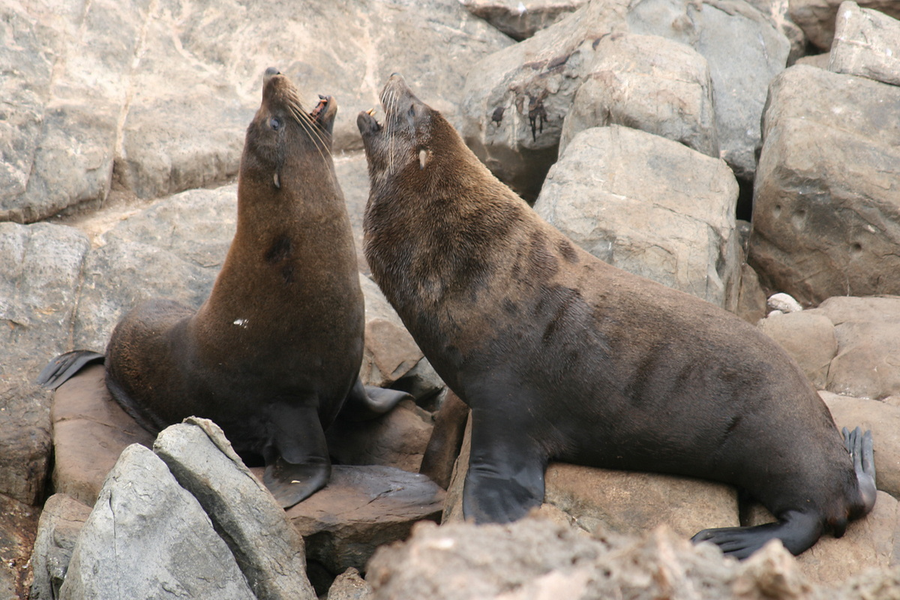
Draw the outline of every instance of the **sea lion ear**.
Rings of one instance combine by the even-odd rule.
[[[321,127],[331,134],[333,129],[334,121],[337,111],[337,102],[335,98],[331,96],[327,96],[319,95],[320,100],[319,103],[313,111],[312,116]]]

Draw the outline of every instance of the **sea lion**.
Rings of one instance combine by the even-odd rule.
[[[418,99],[398,75],[391,76],[383,91],[384,126],[366,112],[357,117],[368,162],[371,189],[364,220],[365,252],[372,275],[440,376],[470,408],[473,421],[470,463],[463,494],[464,515],[480,523],[516,521],[543,500],[545,467],[550,459],[598,467],[661,472],[716,480],[740,487],[766,506],[779,521],[761,526],[703,530],[694,539],[712,541],[733,556],[745,557],[775,537],[796,555],[808,548],[827,530],[840,537],[848,521],[871,511],[876,495],[870,435],[848,434],[845,446],[829,412],[796,364],[776,343],[739,318],[697,298],[615,268],[585,252],[542,219],[483,166],[444,117]]]
[[[310,114],[303,110],[298,92],[290,80],[273,68],[265,72],[261,105],[247,131],[238,180],[237,232],[209,297],[197,311],[171,300],[153,299],[134,307],[117,325],[106,349],[107,386],[116,400],[151,433],[192,415],[210,418],[220,425],[239,454],[261,456],[266,463],[264,482],[283,507],[290,507],[325,485],[332,470],[324,433],[344,406],[345,412],[358,419],[387,411],[407,393],[364,387],[358,378],[364,347],[364,306],[349,218],[331,159],[331,133],[337,106],[332,96],[322,96]],[[49,365],[39,379],[52,388],[86,364],[103,358],[100,354],[81,351],[62,356]]]

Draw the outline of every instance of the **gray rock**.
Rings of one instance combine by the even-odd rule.
[[[625,34],[602,37],[597,44],[597,57],[589,69],[590,75],[577,91],[571,108],[565,118],[561,134],[559,150],[561,156],[572,137],[586,128],[617,124],[649,132],[684,144],[704,154],[719,158],[719,149],[711,80],[707,61],[689,46],[660,37]]]
[[[742,0],[641,0],[629,8],[628,24],[632,32],[665,37],[690,45],[707,59],[713,84],[717,130],[721,155],[741,179],[752,180],[756,169],[756,151],[760,144],[760,122],[770,81],[785,68],[790,48],[788,40],[757,10]]]
[[[234,451],[220,428],[211,421],[191,417],[183,423],[171,426],[160,433],[152,449],[166,464],[179,483],[195,497],[212,520],[216,529],[228,545],[256,597],[260,599],[315,599],[315,593],[306,576],[306,560],[303,539],[286,518],[285,513],[260,481],[254,477]]]
[[[255,598],[226,544],[216,533],[211,522],[195,498],[178,484],[161,459],[143,446],[133,445],[125,449],[106,481],[96,504],[78,537],[60,595],[61,599],[182,598]]]
[[[581,247],[609,264],[695,295],[733,311],[738,299],[741,257],[734,212],[738,193],[737,183],[724,161],[708,157],[670,140],[620,126],[586,129],[576,137],[550,172],[535,208],[539,215],[558,228]]]
[[[830,54],[829,70],[838,73],[861,76],[893,85],[900,85],[900,22],[876,10],[861,9],[855,2],[848,1],[841,4],[838,12],[835,35]]]
[[[594,57],[593,43],[612,30],[624,30],[624,11],[628,4],[627,0],[604,2],[594,0],[579,10],[525,41],[492,54],[472,66],[466,81],[460,108],[464,121],[461,131],[466,143],[496,176],[529,201],[536,197],[547,171],[556,159],[563,121]]]
[[[467,8],[471,13],[487,21],[502,32],[519,41],[531,37],[536,31],[546,28],[587,3],[586,0],[461,0],[461,4]]]
[[[329,484],[323,489],[287,511],[287,515],[306,541],[307,559],[318,561],[334,574],[340,573],[351,567],[363,569],[378,546],[406,539],[413,524],[424,519],[436,520],[441,513],[445,492],[424,476],[389,467],[377,466],[334,466]]]
[[[40,519],[32,557],[34,579],[31,589],[31,600],[54,600],[58,598],[78,535],[91,512],[90,507],[64,494],[53,494],[44,504]]]
[[[803,304],[815,304],[833,296],[893,294],[900,293],[900,258],[894,253],[900,240],[900,225],[896,218],[895,201],[900,190],[900,130],[883,124],[900,120],[900,88],[862,78],[831,73],[822,69],[797,65],[787,70],[772,83],[764,124],[764,143],[754,193],[753,230],[750,241],[750,260],[764,285],[790,294]]]
[[[789,0],[747,0],[749,4],[768,17],[775,26],[784,34],[791,44],[791,49],[788,59],[788,65],[794,64],[799,58],[803,57],[807,50],[807,39],[804,31],[789,18]]]
[[[328,592],[327,600],[367,600],[371,594],[371,587],[360,575],[358,570],[351,567],[336,578]]]
[[[789,15],[792,21],[802,28],[811,43],[826,52],[831,48],[835,31],[836,15],[843,0],[790,0],[789,7]],[[894,0],[862,0],[857,3],[862,7],[879,11],[900,19],[900,5]]]

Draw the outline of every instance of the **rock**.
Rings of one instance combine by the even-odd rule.
[[[264,486],[244,465],[219,427],[211,421],[191,417],[183,423],[170,426],[159,434],[152,449],[166,464],[179,483],[197,499],[230,549],[255,596],[260,599],[315,599],[316,595],[306,576],[306,559],[303,539],[289,522],[284,512]]]
[[[572,142],[550,173],[535,206],[536,212],[589,252],[612,265],[697,296],[733,311],[737,303],[740,278],[741,254],[735,224],[735,209],[738,192],[737,183],[724,161],[708,157],[670,140],[620,126],[584,130]]]
[[[707,528],[739,526],[737,496],[734,489],[723,484],[659,474],[608,470],[561,463],[551,463],[545,474],[546,489],[544,502],[554,506],[571,516],[579,527],[589,532],[609,530],[617,533],[637,536],[664,524],[686,539]]]
[[[794,298],[787,294],[781,293],[776,293],[769,297],[767,301],[768,308],[779,311],[786,314],[789,313],[799,312],[803,310],[803,308]]]
[[[442,488],[449,489],[454,468],[462,446],[469,415],[469,408],[453,391],[448,391],[446,398],[435,415],[433,431],[424,454],[419,472],[427,476]]]
[[[333,156],[336,175],[344,196],[353,233],[359,271],[367,277],[371,276],[368,264],[364,256],[363,231],[363,221],[365,210],[369,195],[369,183],[367,162],[363,152],[337,154]]]
[[[94,506],[107,475],[116,463],[120,454],[127,446],[137,443],[148,447],[152,445],[154,437],[135,422],[115,401],[109,393],[105,384],[105,366],[94,365],[86,368],[61,386],[55,392],[51,416],[53,424],[53,440],[55,455],[53,475],[53,487],[56,492],[65,494],[86,505]]]
[[[900,85],[900,22],[879,11],[862,9],[854,2],[847,1],[840,5],[836,22],[836,31],[830,54],[829,70],[838,73],[860,76],[894,85]]]
[[[330,455],[337,464],[389,466],[411,472],[418,472],[433,428],[430,414],[417,407],[412,401],[404,400],[398,406],[388,413],[370,421],[335,421],[326,432],[326,438]]]
[[[772,83],[764,124],[764,142],[754,193],[753,230],[750,242],[750,260],[764,284],[790,294],[803,304],[816,304],[832,296],[855,295],[859,296],[900,293],[900,258],[893,253],[900,240],[900,225],[895,217],[894,201],[900,189],[900,129],[884,127],[884,123],[900,119],[900,88],[861,78],[837,74],[807,66],[793,66]]]
[[[485,20],[502,32],[516,40],[520,41],[533,36],[536,31],[546,28],[586,4],[588,0],[460,0],[460,3],[474,15]]]
[[[287,516],[306,540],[307,559],[319,561],[332,573],[340,573],[351,567],[364,570],[367,561],[378,546],[406,538],[413,523],[424,519],[436,520],[440,513],[445,493],[425,476],[381,466],[334,466],[331,478],[326,487],[287,511]]]
[[[178,484],[161,459],[144,447],[134,444],[125,449],[106,481],[95,506],[79,535],[61,592],[61,599],[146,598],[168,595],[184,598],[212,597],[221,598],[255,598],[226,544],[216,533],[211,522],[195,498]]]
[[[61,9],[41,0],[24,6],[12,5],[1,9],[5,27],[0,64],[9,75],[2,84],[3,97],[15,107],[0,129],[4,157],[0,173],[0,220],[34,221],[79,203],[105,200],[114,181],[139,197],[154,198],[192,188],[221,183],[236,175],[246,126],[259,104],[260,84],[265,67],[276,65],[298,82],[309,99],[322,92],[338,97],[342,108],[335,129],[336,149],[361,147],[354,116],[374,104],[387,73],[397,69],[457,124],[455,96],[463,83],[465,71],[475,60],[511,44],[511,40],[481,20],[473,18],[454,0],[434,0],[426,12],[405,3],[359,2],[350,16],[345,7],[328,3],[300,14],[290,2],[271,2],[265,11],[251,10],[227,0],[199,6],[149,4],[135,0],[120,5],[107,0]],[[322,40],[343,40],[342,44],[327,44]],[[408,47],[426,50],[409,54]]]
[[[58,598],[78,535],[91,512],[90,507],[64,494],[57,493],[48,498],[41,513],[32,559],[34,574],[34,582],[31,588],[31,600],[54,600]]]
[[[39,509],[0,494],[0,597],[5,599],[26,598],[31,584],[32,566],[29,561],[34,543],[38,522]]]
[[[789,13],[791,20],[799,26],[806,34],[810,42],[823,51],[827,51],[831,48],[835,31],[835,26],[838,9],[844,0],[790,0]],[[879,11],[900,19],[900,8],[894,0],[863,0],[857,3],[862,7]]]
[[[461,131],[466,143],[494,174],[527,200],[536,198],[548,169],[556,160],[563,121],[594,57],[593,42],[612,31],[623,31],[627,0],[600,1],[594,0],[558,23],[537,33],[533,37],[488,56],[471,67],[463,91],[460,109],[463,119]]]
[[[597,57],[588,70],[590,74],[575,94],[572,106],[565,118],[559,144],[559,154],[563,154],[567,145],[577,133],[587,128],[617,124],[644,131],[679,142],[701,153],[718,158],[719,148],[711,80],[707,61],[689,46],[657,36],[624,34],[604,36],[596,43]]]
[[[789,0],[747,0],[749,4],[769,18],[772,22],[785,36],[791,44],[791,50],[786,64],[792,65],[807,52],[807,39],[804,31],[789,18]]]
[[[760,285],[758,277],[755,270],[746,263],[742,263],[741,268],[741,284],[736,314],[750,323],[755,324],[761,319],[766,316],[766,296]]]
[[[798,364],[806,376],[817,389],[825,389],[828,382],[829,369],[831,362],[838,353],[838,343],[832,321],[826,315],[808,311],[769,316],[771,317],[759,321],[758,325],[761,330],[779,343]]]
[[[642,0],[629,9],[628,24],[633,33],[662,36],[691,46],[708,60],[713,87],[717,131],[721,157],[727,161],[739,179],[752,180],[756,171],[756,151],[760,144],[760,122],[770,81],[784,69],[790,50],[790,42],[761,13],[742,0]]]
[[[845,427],[852,429],[858,426],[864,430],[872,430],[875,452],[876,480],[877,488],[895,497],[900,496],[900,440],[896,433],[900,424],[900,408],[874,400],[839,395],[825,391],[819,391],[820,395],[826,403],[839,429]]]
[[[357,569],[351,567],[337,577],[328,592],[327,600],[367,600],[371,594],[371,587],[366,581],[362,579]]]

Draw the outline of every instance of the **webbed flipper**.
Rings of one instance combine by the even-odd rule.
[[[77,350],[61,354],[52,359],[42,370],[38,376],[36,383],[41,386],[52,390],[56,389],[86,366],[92,364],[105,361],[104,355],[96,352],[85,350]]]

